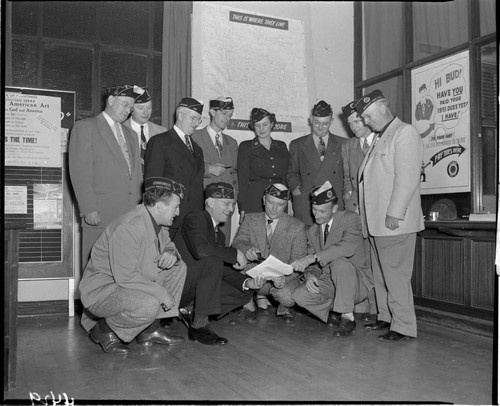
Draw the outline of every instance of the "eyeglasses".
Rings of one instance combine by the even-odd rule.
[[[331,122],[330,121],[326,122],[313,121],[313,125],[316,127],[325,128],[329,127],[331,124]]]
[[[192,116],[188,115],[187,116],[190,120],[192,122],[197,124],[201,122],[202,120],[201,115],[200,117],[196,116]]]

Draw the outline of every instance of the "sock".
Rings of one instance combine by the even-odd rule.
[[[191,327],[195,329],[198,329],[204,327],[208,325],[208,316],[195,316]]]
[[[98,326],[100,331],[105,334],[112,332],[113,332],[112,330],[106,322],[105,318],[103,318],[98,321]]]
[[[354,321],[354,316],[352,312],[350,313],[343,313],[342,316],[344,318],[346,318],[350,320],[350,321]]]
[[[152,324],[142,331],[145,333],[152,333],[157,330],[160,326],[160,320],[158,319],[156,319]]]
[[[252,312],[256,311],[255,303],[254,302],[252,298],[248,303],[243,306],[243,308],[248,310]]]

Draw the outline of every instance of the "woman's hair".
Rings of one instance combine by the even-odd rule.
[[[263,119],[267,116],[269,119],[271,123],[271,129],[273,129],[276,123],[276,118],[275,114],[271,113],[270,112],[266,110],[261,108],[256,107],[252,109],[250,116],[250,121],[249,126],[250,130],[254,131],[255,129],[255,124]]]

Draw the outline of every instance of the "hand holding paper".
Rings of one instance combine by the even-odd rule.
[[[287,275],[289,275],[294,271],[291,265],[286,264],[278,259],[271,255],[266,259],[266,260],[250,270],[246,274],[253,278],[259,275],[271,278],[275,278]]]

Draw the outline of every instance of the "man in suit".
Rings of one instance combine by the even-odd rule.
[[[124,85],[107,89],[106,107],[102,113],[95,117],[77,121],[72,129],[69,145],[69,170],[71,181],[82,220],[82,248],[81,252],[82,270],[84,269],[88,261],[92,247],[105,228],[115,219],[135,207],[141,200],[142,177],[139,150],[134,132],[121,124],[128,116],[133,106],[135,98],[140,95],[141,87]]]
[[[313,107],[310,122],[312,133],[291,141],[289,150],[290,155],[286,178],[288,186],[292,192],[294,215],[307,225],[312,225],[314,221],[311,210],[310,194],[313,188],[323,184],[327,179],[331,182],[336,193],[341,196],[343,183],[343,170],[341,156],[341,146],[345,139],[339,136],[330,133],[329,129],[333,121],[333,114],[331,106],[322,100]],[[341,197],[338,201],[339,208],[343,210],[344,204]]]
[[[204,161],[204,187],[211,183],[218,182],[225,182],[233,185],[236,195],[238,191],[237,164],[238,144],[236,140],[223,132],[229,123],[234,111],[234,105],[232,97],[219,97],[218,99],[210,100],[209,104],[210,124],[206,127],[200,130],[195,131],[192,138],[199,145],[203,151]],[[227,237],[227,242],[229,245],[231,234],[231,219],[230,219],[220,227]]]
[[[264,280],[249,278],[237,271],[245,268],[247,261],[243,253],[238,249],[226,246],[224,233],[219,229],[219,224],[224,223],[233,214],[235,205],[235,197],[233,185],[222,182],[218,182],[207,185],[206,190],[205,210],[192,210],[184,218],[180,232],[176,234],[175,242],[183,259],[188,265],[186,284],[190,284],[197,283],[195,304],[194,311],[195,316],[202,314],[207,317],[204,321],[208,323],[208,315],[217,314],[219,319],[223,317],[231,311],[247,304],[253,298],[253,290],[262,287]],[[196,282],[203,277],[199,271],[198,262],[210,260],[216,264],[221,272],[220,284]],[[250,312],[241,310],[235,317],[230,317],[229,324],[233,325],[255,321],[255,315]]]
[[[145,178],[159,176],[168,177],[186,186],[185,196],[181,203],[180,213],[170,228],[170,235],[173,240],[184,218],[190,210],[203,210],[203,190],[204,164],[203,151],[196,143],[192,141],[191,136],[201,121],[201,116],[203,108],[203,103],[195,99],[186,97],[182,99],[176,109],[176,121],[174,126],[166,132],[156,135],[149,140],[146,147],[144,173]]]
[[[355,107],[367,125],[379,134],[362,162],[358,175],[360,211],[363,235],[370,238],[372,246],[372,265],[375,283],[375,291],[379,314],[376,322],[366,325],[364,329],[377,331],[389,328],[389,333],[377,337],[383,341],[400,341],[417,336],[417,330],[411,285],[415,251],[416,233],[424,229],[424,225],[420,197],[420,176],[423,151],[423,143],[417,130],[412,126],[403,122],[392,114],[387,100],[378,88],[360,99]]]
[[[137,141],[139,146],[142,168],[142,174],[144,171],[144,157],[148,140],[153,136],[167,131],[167,128],[164,127],[149,121],[152,113],[152,98],[148,88],[143,88],[144,93],[136,98],[130,118],[125,121],[124,125],[134,130],[137,135]]]
[[[376,135],[370,128],[366,126],[354,107],[357,101],[353,101],[342,108],[344,116],[349,126],[355,137],[349,139],[342,144],[341,151],[344,175],[343,192],[345,208],[359,214],[358,189],[358,170],[368,150]],[[376,304],[374,290],[371,289],[367,299],[355,306],[355,314],[356,318],[368,321],[377,314]],[[367,265],[371,270],[370,251],[370,244],[367,238],[364,239]]]
[[[329,181],[312,191],[312,208],[316,223],[307,230],[308,246],[308,255],[295,261],[292,265],[298,271],[305,272],[305,281],[293,292],[293,298],[297,304],[305,308],[324,322],[328,321],[330,309],[334,312],[341,314],[340,320],[334,320],[335,329],[333,333],[334,337],[341,337],[350,336],[355,330],[356,324],[353,313],[355,304],[365,300],[369,291],[374,286],[369,270],[366,266],[364,246],[359,215],[351,211],[339,210],[337,197]]]
[[[90,339],[101,346],[104,352],[125,354],[130,351],[126,344],[136,338],[139,343],[148,344],[178,345],[185,341],[182,337],[170,336],[160,324],[159,318],[177,316],[186,273],[186,266],[177,253],[175,246],[171,241],[166,228],[172,224],[173,219],[179,212],[179,205],[183,195],[183,186],[169,179],[163,178],[146,179],[143,203],[114,221],[106,228],[97,241],[80,283],[81,300],[85,308],[81,320],[82,325],[90,334]]]
[[[248,261],[254,263],[246,265],[245,272],[257,265],[259,258],[267,258],[270,254],[285,263],[289,264],[296,260],[305,256],[307,252],[307,247],[305,227],[301,221],[285,213],[291,196],[289,189],[284,185],[277,183],[266,187],[263,198],[265,211],[260,213],[247,213],[239,228],[232,245],[244,253]],[[261,295],[271,295],[279,304],[276,315],[280,317],[286,322],[295,321],[296,315],[292,308],[295,303],[292,298],[292,293],[300,283],[300,273],[295,272],[291,274],[273,281],[268,281],[256,294]]]

